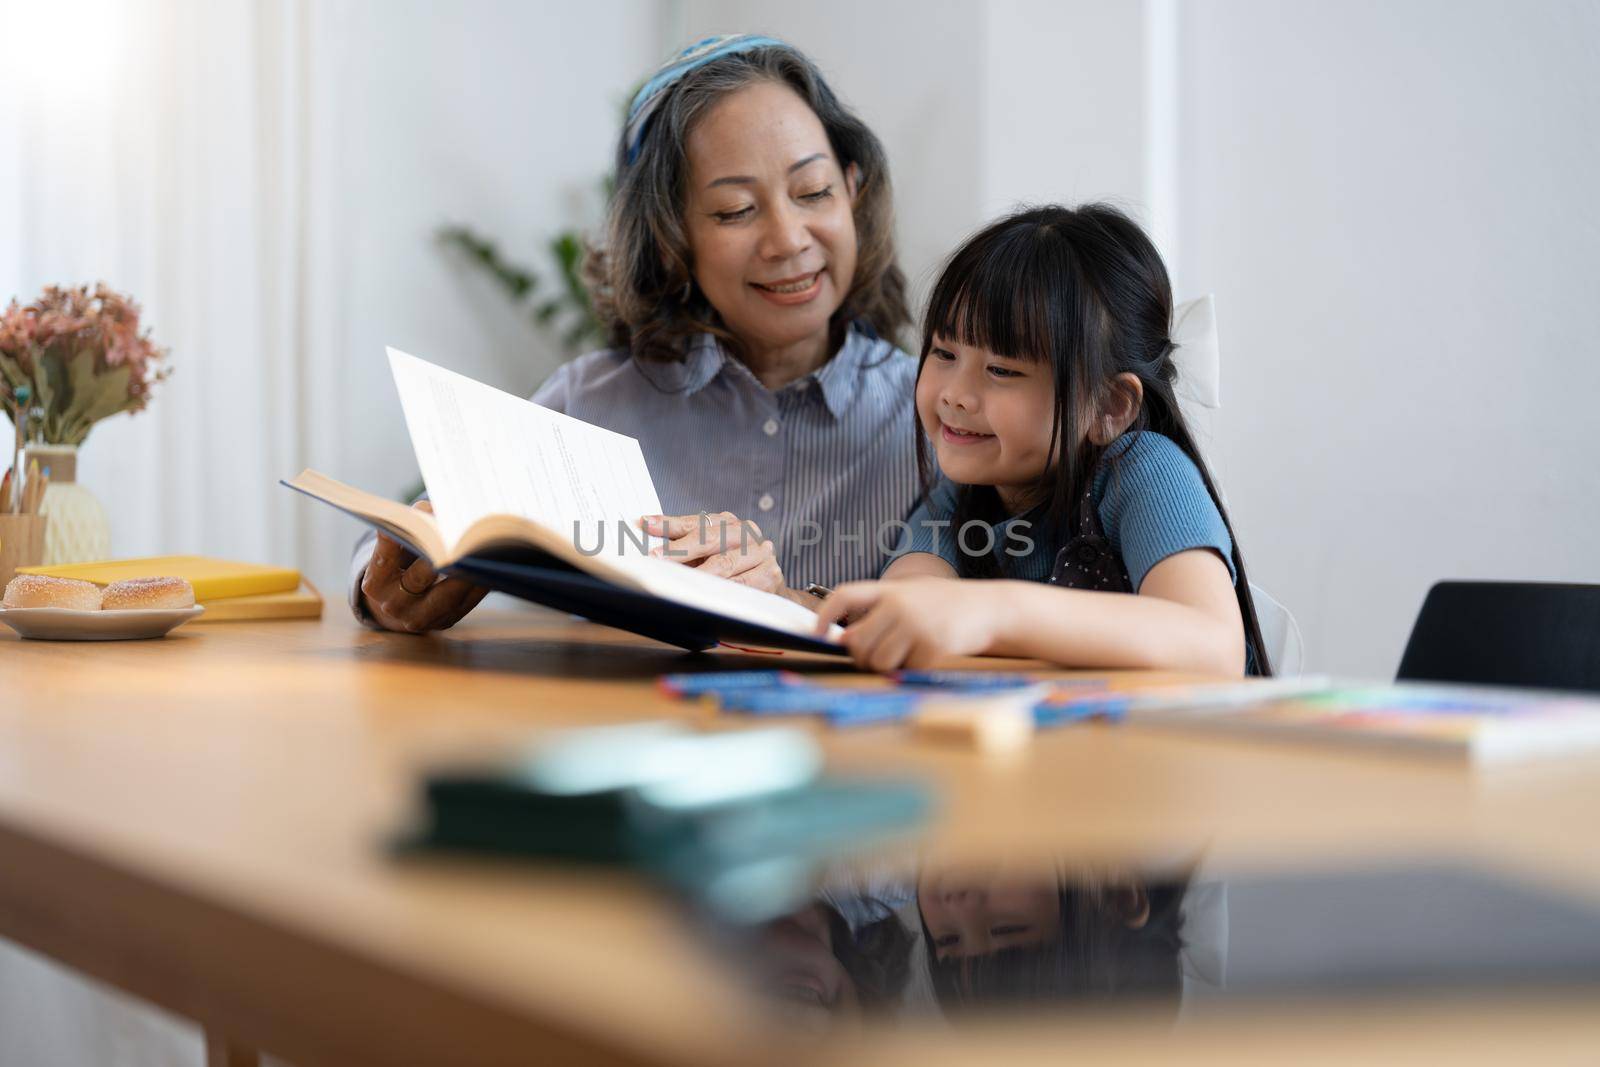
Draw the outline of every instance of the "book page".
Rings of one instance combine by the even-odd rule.
[[[621,552],[642,556],[636,524],[641,515],[661,513],[661,505],[637,440],[572,418],[388,347],[387,352],[408,429],[443,539],[453,551],[468,526],[487,515],[502,514],[525,517],[579,542],[591,555],[598,551],[613,559]],[[619,523],[633,531],[635,540],[622,536]]]

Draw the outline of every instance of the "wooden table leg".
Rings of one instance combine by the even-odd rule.
[[[221,1033],[208,1027],[205,1031],[206,1067],[260,1067],[260,1055],[258,1051],[233,1041]]]

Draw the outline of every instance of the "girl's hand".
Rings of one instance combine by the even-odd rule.
[[[382,629],[417,634],[453,626],[483,599],[489,590],[460,579],[440,577],[426,560],[418,558],[389,537],[379,534],[375,548],[362,578],[360,590],[368,612]],[[414,507],[431,512],[431,503],[420,500]]]
[[[905,667],[927,667],[944,657],[982,654],[989,649],[999,629],[1000,604],[995,589],[983,588],[994,583],[960,581],[946,578],[911,578],[888,581],[864,581],[843,584],[819,606],[817,634],[825,634],[829,625],[848,616],[843,642],[858,665],[878,672]]]
[[[647,533],[669,539],[664,548],[651,550],[657,557],[686,564],[705,573],[727,578],[763,591],[782,594],[785,589],[784,577],[771,542],[764,539],[755,522],[740,519],[728,512],[712,514],[700,513],[684,516],[645,516],[640,519],[641,528]]]

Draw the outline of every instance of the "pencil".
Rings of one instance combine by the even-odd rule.
[[[41,476],[36,470],[30,469],[30,475],[22,494],[23,502],[21,511],[25,514],[36,514],[39,505],[42,482]]]
[[[40,471],[37,459],[33,459],[28,465],[23,512],[29,514],[35,513],[38,505],[38,483],[40,476]]]
[[[20,459],[25,437],[26,404],[31,400],[32,389],[25,384],[13,388],[12,406],[8,413],[14,424],[15,436],[12,470],[17,472],[17,478],[21,477]],[[21,499],[21,484],[14,487],[15,504],[20,511]]]

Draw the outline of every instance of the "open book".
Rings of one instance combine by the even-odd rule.
[[[814,635],[815,615],[785,599],[648,554],[651,543],[637,525],[641,516],[661,513],[661,505],[637,440],[550,410],[391,348],[387,352],[413,446],[433,508],[433,515],[307,470],[282,484],[336,507],[406,545],[442,572],[689,648],[701,649],[719,641],[836,651],[837,627],[826,641]]]

